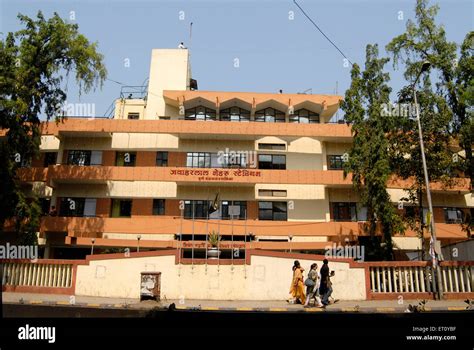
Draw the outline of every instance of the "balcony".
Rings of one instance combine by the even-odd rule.
[[[71,217],[43,217],[41,225],[41,232],[67,232],[68,236],[79,238],[101,238],[103,233],[120,233],[134,235],[161,234],[165,235],[181,233],[186,234],[205,234],[206,232],[219,231],[222,235],[247,236],[251,233],[257,237],[262,236],[275,236],[288,237],[291,233],[293,237],[301,236],[347,237],[364,235],[364,222],[315,222],[281,221],[240,220],[232,222],[228,220],[210,220],[200,219],[192,220],[169,216],[132,216],[131,218]],[[462,231],[461,226],[452,224],[436,223],[437,239],[452,239],[461,240],[466,238],[466,233]],[[416,233],[408,229],[403,237],[416,237]],[[294,242],[302,245],[307,242]]]
[[[42,135],[46,135],[89,136],[94,134],[108,136],[113,133],[157,133],[172,134],[184,138],[210,138],[249,140],[254,140],[265,136],[288,137],[316,137],[330,141],[344,140],[349,141],[352,137],[350,127],[345,124],[305,124],[283,123],[269,123],[253,122],[239,123],[226,121],[203,122],[183,120],[143,120],[107,119],[68,119],[61,123],[42,123]]]

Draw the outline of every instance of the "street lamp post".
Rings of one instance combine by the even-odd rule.
[[[137,235],[137,251],[138,253],[140,249],[139,242],[140,244],[141,235]]]
[[[95,254],[94,253],[94,250],[95,238],[92,238],[91,241],[92,245],[91,246],[91,255]]]
[[[430,247],[434,255],[432,260],[433,262],[433,279],[436,275],[438,295],[440,301],[443,297],[442,285],[441,280],[441,275],[439,267],[439,259],[436,250],[436,231],[433,216],[433,211],[428,172],[426,162],[422,130],[421,124],[419,107],[417,102],[416,85],[422,73],[429,70],[431,64],[427,61],[425,61],[415,81],[412,86],[418,127],[420,147],[423,168],[426,187],[426,192],[429,212],[428,215],[430,232],[431,236],[430,243]]]

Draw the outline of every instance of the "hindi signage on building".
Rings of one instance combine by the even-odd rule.
[[[170,175],[176,177],[180,176],[189,177],[197,177],[197,181],[232,181],[244,178],[249,178],[256,177],[260,178],[262,176],[261,171],[256,170],[240,169],[172,169],[170,171]]]

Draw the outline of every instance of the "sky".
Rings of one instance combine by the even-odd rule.
[[[40,9],[48,18],[55,12],[70,23],[78,23],[80,32],[93,42],[97,42],[99,50],[104,56],[109,78],[101,89],[80,96],[73,77],[67,83],[68,103],[94,103],[96,116],[103,116],[108,108],[120,94],[121,86],[111,80],[127,85],[142,85],[148,76],[152,48],[176,48],[181,41],[191,50],[192,77],[198,80],[199,90],[218,91],[240,91],[277,93],[281,88],[285,93],[310,92],[317,94],[343,94],[350,84],[350,67],[341,55],[302,14],[292,0],[112,0],[46,0],[0,0],[0,35],[20,29],[20,24],[16,16],[20,13],[33,17]],[[394,37],[404,32],[407,20],[414,18],[415,0],[299,0],[297,1],[325,33],[344,53],[350,61],[364,65],[366,44],[378,43],[382,54],[386,56],[385,45]],[[439,0],[438,22],[445,26],[449,40],[461,43],[466,33],[474,28],[474,0]],[[392,78],[391,86],[395,90],[405,85],[401,71],[393,71],[391,63],[386,66]],[[192,21],[192,40],[189,32]]]

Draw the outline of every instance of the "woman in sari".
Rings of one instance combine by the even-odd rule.
[[[297,303],[304,304],[305,300],[303,273],[304,270],[300,265],[299,261],[295,260],[293,268],[293,277],[290,289],[290,293],[292,296],[295,303]]]

